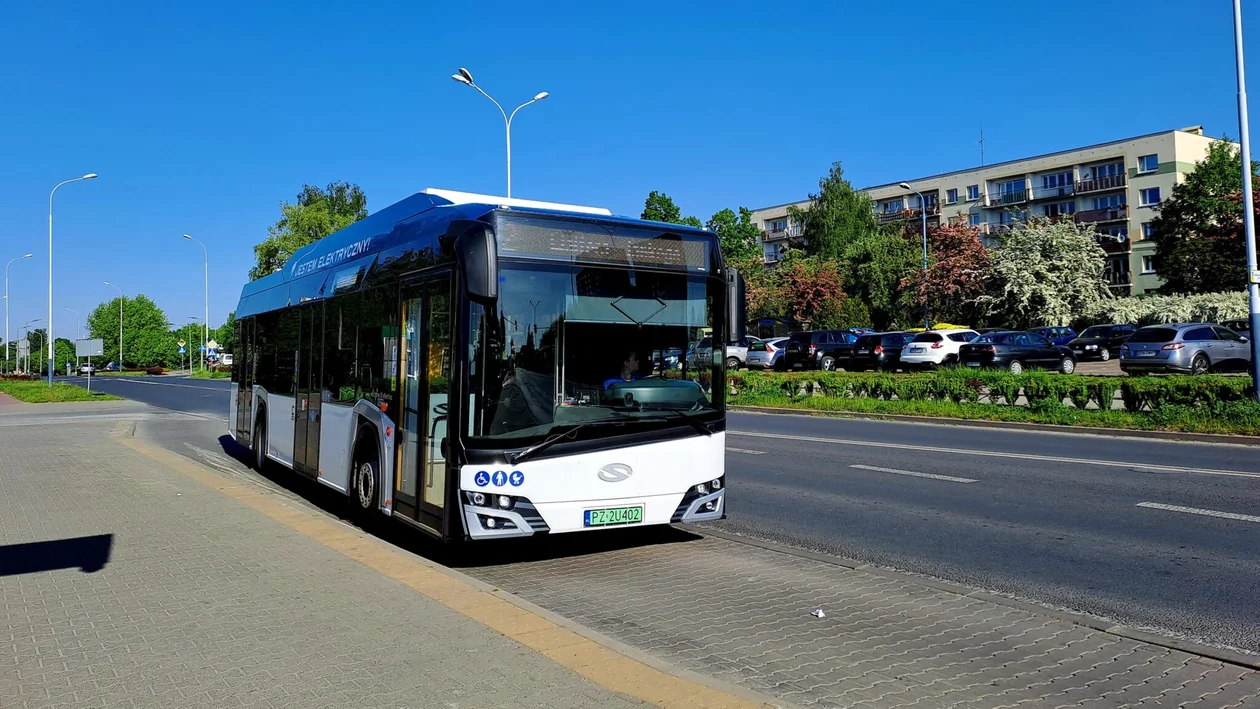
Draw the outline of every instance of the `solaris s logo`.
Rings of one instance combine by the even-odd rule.
[[[619,463],[613,463],[602,466],[596,475],[602,480],[606,482],[618,482],[626,480],[632,475],[633,471],[631,467],[627,465]]]

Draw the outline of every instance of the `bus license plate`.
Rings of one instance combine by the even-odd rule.
[[[586,510],[584,514],[584,526],[589,527],[634,524],[643,522],[643,507],[638,505],[633,507],[626,507],[599,509]]]

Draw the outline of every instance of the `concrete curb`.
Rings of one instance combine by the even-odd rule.
[[[1013,422],[860,412],[832,411],[758,406],[730,406],[729,411],[769,414],[896,421],[900,422],[1051,433],[1060,433],[1182,442],[1222,444],[1260,447],[1260,437],[1233,435],[1141,430]]]
[[[1105,633],[1148,644],[1175,650],[1252,670],[1260,670],[1260,657],[1235,650],[1219,648],[1161,635],[1109,622],[1107,620],[1027,602],[986,591],[974,589],[949,582],[882,568],[852,560],[791,547],[751,537],[718,531],[706,526],[699,526],[702,534],[783,554],[868,573],[904,583],[913,584],[957,595],[986,601],[1003,606],[1016,608],[1027,612],[1050,617]]]

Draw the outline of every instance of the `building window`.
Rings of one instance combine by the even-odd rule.
[[[1043,189],[1049,190],[1064,187],[1073,184],[1072,175],[1070,171],[1060,173],[1042,176]]]
[[[967,197],[968,201],[975,201],[980,199],[980,190],[979,185],[971,185],[967,187]]]
[[[896,214],[904,211],[904,203],[901,199],[889,202],[884,204],[882,210],[883,214]]]
[[[1092,201],[1094,210],[1107,209],[1113,209],[1125,205],[1126,201],[1126,194],[1117,194],[1100,197],[1095,197]]]
[[[1153,223],[1147,222],[1142,224],[1142,235],[1143,239],[1151,239],[1154,235],[1154,231]]]
[[[968,221],[970,225],[975,226],[979,226],[981,223],[981,215],[978,213],[970,213]]]
[[[925,203],[927,208],[930,209],[937,207],[939,203],[939,194],[934,192],[925,195]]]
[[[1122,163],[1111,163],[1109,164],[1095,166],[1093,169],[1093,177],[1096,178],[1108,177],[1123,174],[1124,168]]]
[[[1002,183],[999,184],[999,193],[1003,195],[1013,195],[1023,193],[1025,190],[1025,181],[1021,179],[1019,180],[1014,180]]]
[[[1158,171],[1159,164],[1157,155],[1150,155],[1140,156],[1138,159],[1138,173],[1150,173]]]
[[[770,222],[769,227],[769,231],[774,232],[778,232],[786,230],[787,226],[787,222],[786,219],[781,219]]]
[[[1155,274],[1154,256],[1150,255],[1142,256],[1143,274]]]
[[[952,204],[956,203],[958,200],[958,189],[947,189],[947,203]]]
[[[1143,206],[1147,206],[1157,204],[1160,202],[1160,189],[1156,187],[1141,189],[1140,192],[1140,204]]]
[[[1076,206],[1074,201],[1065,201],[1067,202],[1055,203],[1046,205],[1044,209],[1046,216],[1051,218],[1066,215],[1075,214]]]

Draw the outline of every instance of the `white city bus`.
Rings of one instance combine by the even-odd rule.
[[[237,312],[229,433],[253,451],[256,465],[275,462],[346,494],[356,515],[385,514],[443,540],[486,539],[724,518],[725,361],[721,356],[700,364],[687,361],[688,346],[710,331],[717,342],[739,338],[743,320],[742,279],[723,264],[715,235],[700,229],[613,216],[606,210],[427,189],[296,252],[280,270],[244,286]]]

